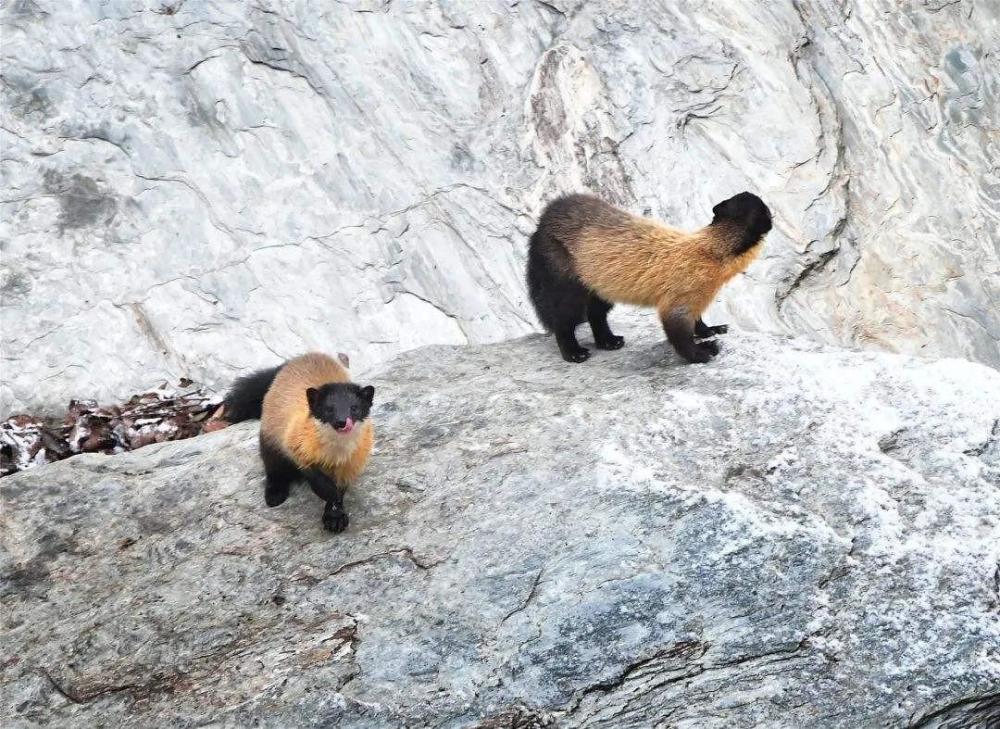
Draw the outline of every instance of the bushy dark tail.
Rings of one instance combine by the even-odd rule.
[[[230,423],[236,423],[251,419],[260,419],[262,412],[262,404],[265,396],[272,383],[283,365],[261,370],[251,374],[238,378],[228,393],[224,401],[224,419]]]
[[[530,299],[540,322],[547,331],[556,332],[576,326],[586,320],[586,305],[589,295],[588,290],[570,274],[572,262],[564,246],[540,228],[532,236],[529,242],[526,277]]]
[[[548,316],[546,295],[551,288],[551,282],[554,277],[551,270],[551,265],[541,250],[542,246],[541,235],[537,230],[529,240],[526,276],[529,295],[531,302],[540,321],[546,330],[551,331],[552,327]]]

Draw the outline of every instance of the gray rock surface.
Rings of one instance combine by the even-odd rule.
[[[553,725],[575,727],[989,727],[1000,713],[1000,372],[960,360],[930,363],[898,355],[853,352],[763,335],[729,336],[721,358],[709,365],[683,366],[650,331],[629,330],[627,348],[574,366],[558,360],[552,340],[537,335],[501,345],[423,348],[401,356],[376,378],[378,446],[370,468],[348,498],[352,526],[338,537],[320,529],[320,501],[302,487],[279,509],[264,508],[253,424],[117,456],[81,456],[3,479],[4,637],[0,662],[5,729],[33,726],[502,727]]]
[[[3,4],[0,246],[4,375],[0,390],[0,412],[61,407],[73,396],[112,401],[183,376],[218,387],[236,373],[314,348],[349,351],[361,369],[420,344],[495,341],[527,333],[536,326],[521,280],[526,237],[543,202],[559,192],[588,188],[635,211],[693,227],[707,222],[712,204],[741,189],[755,189],[771,203],[777,218],[765,257],[727,291],[718,309],[744,327],[1000,364],[1000,102],[1000,6],[992,0],[752,0],[670,3],[489,0],[427,3],[351,0],[338,3],[12,0]]]

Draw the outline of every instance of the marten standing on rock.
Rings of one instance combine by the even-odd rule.
[[[597,348],[611,350],[622,348],[625,339],[612,333],[606,318],[614,302],[656,307],[668,340],[680,355],[689,362],[706,362],[719,352],[715,341],[695,341],[726,332],[727,326],[707,326],[700,317],[724,284],[747,267],[759,252],[762,239],[773,225],[769,208],[754,194],[743,192],[714,206],[712,224],[690,234],[620,210],[590,195],[574,194],[557,199],[545,209],[528,247],[527,280],[531,299],[542,325],[555,334],[561,354],[568,362],[584,362],[590,353],[576,341],[575,327],[589,320]]]
[[[222,410],[226,421],[233,423],[260,417],[260,451],[266,474],[265,503],[272,507],[282,504],[288,496],[291,482],[301,477],[307,481],[315,493],[326,502],[323,517],[323,527],[334,532],[344,531],[349,523],[343,504],[344,491],[362,472],[372,451],[374,436],[373,423],[368,419],[375,387],[354,385],[345,366],[325,354],[311,353],[290,360],[278,367],[262,370],[238,379],[225,399]]]

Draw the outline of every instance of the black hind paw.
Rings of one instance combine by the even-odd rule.
[[[608,337],[596,342],[595,343],[598,348],[604,350],[617,350],[623,348],[625,344],[625,340],[624,337],[616,335],[612,335]]]
[[[280,505],[289,497],[289,486],[287,483],[283,484],[269,484],[265,485],[265,502],[268,507],[275,507]]]
[[[322,522],[325,529],[334,533],[338,533],[342,532],[348,527],[349,519],[346,511],[342,510],[324,512]]]
[[[694,331],[694,337],[701,339],[712,337],[726,333],[728,330],[728,325],[718,325],[708,326],[700,319],[695,322]]]
[[[585,348],[581,347],[575,350],[565,351],[562,352],[563,359],[568,362],[579,363],[586,361],[590,356],[590,351]]]
[[[699,346],[697,346],[685,351],[678,351],[678,354],[685,360],[690,363],[705,363],[710,362],[714,355],[708,350]]]
[[[706,350],[711,356],[715,356],[719,353],[720,349],[718,342],[711,340],[700,342],[698,346],[702,349]]]

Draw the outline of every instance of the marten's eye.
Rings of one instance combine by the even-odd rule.
[[[355,405],[351,407],[351,413],[354,418],[358,417],[360,413],[360,407],[356,405]]]

